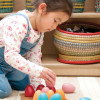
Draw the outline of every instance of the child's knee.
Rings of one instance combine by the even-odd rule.
[[[14,82],[11,82],[12,88],[16,90],[25,90],[26,86],[30,84],[29,76],[27,75],[25,75],[25,76],[22,80]]]
[[[4,74],[1,74],[0,77],[0,98],[4,98],[9,96],[12,92],[12,89],[7,79]]]
[[[4,90],[0,90],[0,98],[4,98],[10,96],[12,92],[12,89],[7,88]]]
[[[21,85],[19,90],[25,90],[26,86],[30,84],[29,76],[27,74],[24,79],[20,81],[20,83]]]

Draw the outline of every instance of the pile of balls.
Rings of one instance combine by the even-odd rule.
[[[65,95],[65,93],[73,93],[75,90],[75,88],[72,84],[66,83],[62,85],[62,89],[57,89],[56,91],[55,87],[50,88],[50,87],[45,86],[42,84],[38,85],[37,89],[36,90],[35,92],[34,88],[30,85],[28,85],[25,90],[25,96],[28,97],[33,97],[33,100],[66,100]]]
[[[33,100],[66,100],[65,95],[65,93],[73,93],[75,90],[75,86],[71,84],[67,83],[66,83],[62,85],[62,89],[57,89],[56,91],[55,87],[50,88],[52,87],[47,87],[46,85],[46,87],[42,84],[38,85],[38,86],[35,92],[34,88],[30,85],[28,85],[25,90],[25,96],[28,97],[33,97]],[[83,97],[78,100],[92,100],[88,97]]]

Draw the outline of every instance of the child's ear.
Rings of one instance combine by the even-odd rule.
[[[41,14],[45,14],[47,9],[47,7],[46,3],[41,3],[38,8],[38,12]]]

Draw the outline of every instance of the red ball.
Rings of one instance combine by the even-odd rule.
[[[34,89],[31,85],[27,85],[25,89],[25,96],[28,97],[33,97],[34,93],[35,93]]]
[[[42,90],[45,86],[42,84],[38,85],[38,87],[36,88],[36,92],[38,90]]]

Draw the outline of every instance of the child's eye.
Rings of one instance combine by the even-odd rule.
[[[56,23],[57,22],[54,18],[54,22]]]

